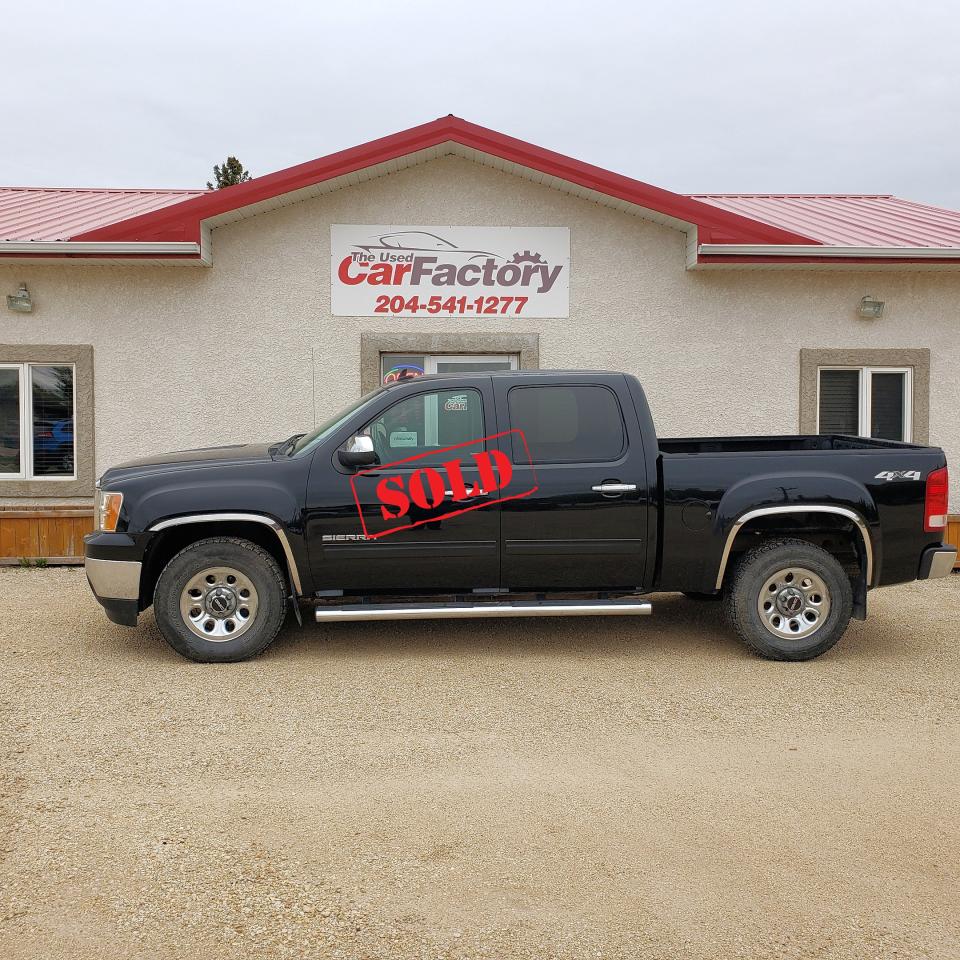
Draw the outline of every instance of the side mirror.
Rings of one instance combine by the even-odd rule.
[[[355,435],[348,440],[344,446],[338,452],[338,459],[342,465],[352,468],[375,464],[378,458],[375,452],[372,439],[364,435]]]

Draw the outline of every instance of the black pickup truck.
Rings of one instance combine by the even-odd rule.
[[[498,616],[634,615],[650,613],[649,592],[678,591],[698,600],[723,599],[729,622],[753,652],[776,660],[802,660],[821,655],[839,640],[852,616],[863,620],[870,588],[949,574],[957,551],[941,542],[946,523],[948,483],[945,456],[939,448],[837,435],[658,439],[642,387],[633,375],[588,371],[522,371],[430,376],[398,382],[370,393],[312,432],[279,443],[228,446],[164,454],[108,469],[98,484],[98,525],[85,544],[87,578],[111,621],[132,626],[151,603],[161,632],[177,652],[199,661],[236,661],[258,654],[273,640],[290,610],[300,620],[306,607],[317,621]]]

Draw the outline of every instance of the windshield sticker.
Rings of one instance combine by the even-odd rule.
[[[444,403],[444,411],[458,412],[467,411],[468,407],[468,397],[464,394],[449,397]]]
[[[395,532],[433,523],[488,506],[528,496],[538,489],[536,476],[523,431],[511,430],[437,450],[431,450],[399,461],[356,472],[350,481],[365,540],[374,540]],[[514,461],[493,442],[508,437],[504,445],[512,446]],[[432,465],[420,465],[428,457]]]
[[[402,431],[395,431],[390,433],[389,438],[389,445],[392,447],[417,447],[418,435],[416,432]]]

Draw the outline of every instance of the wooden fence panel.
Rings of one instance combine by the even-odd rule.
[[[0,518],[0,542],[3,546],[3,553],[5,558],[34,557],[39,556],[39,521],[37,517],[27,518],[22,517],[12,519]]]
[[[51,508],[47,509],[0,509],[0,564],[16,564],[24,560],[45,559],[53,563],[80,563],[83,559],[83,536],[93,530],[94,518],[92,509]]]
[[[949,516],[947,530],[944,538],[946,542],[956,546],[960,549],[960,516]],[[955,565],[954,569],[960,568],[960,554],[958,554],[958,560]]]

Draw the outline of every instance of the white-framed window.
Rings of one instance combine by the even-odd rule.
[[[847,366],[823,366],[818,368],[817,416],[817,432],[823,434],[841,434],[909,442],[912,438],[913,402],[913,373],[911,367]]]
[[[0,496],[3,480],[76,480],[76,456],[74,428],[76,401],[76,371],[73,363],[0,363]]]

